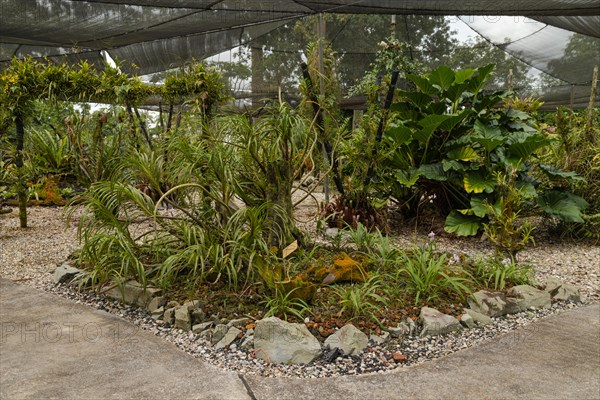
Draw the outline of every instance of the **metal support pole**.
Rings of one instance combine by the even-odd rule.
[[[396,28],[396,15],[392,15],[391,18],[391,28],[390,26],[391,31],[390,34],[391,38],[395,38]]]
[[[591,130],[592,126],[594,109],[597,90],[598,75],[599,67],[597,63],[594,67],[592,77],[590,98],[587,113],[586,130],[589,139],[593,141],[595,139],[591,135]]]
[[[323,43],[325,35],[325,22],[321,13],[318,16],[317,28],[318,44],[318,49],[319,65],[318,63],[319,73],[320,99],[320,103],[324,101],[325,94],[324,71],[324,62],[323,60],[324,56]],[[324,188],[325,202],[329,203],[330,199],[329,182],[329,178],[326,176],[324,180]],[[323,152],[326,163],[330,162],[329,161],[325,147],[323,145]],[[324,111],[321,107],[321,113],[324,114]],[[323,116],[323,123],[325,120],[324,115]]]
[[[570,109],[572,110],[574,106],[575,87],[575,86],[576,85],[572,84],[570,90]]]
[[[512,67],[509,71],[507,83],[507,88],[509,92],[512,92],[513,90],[513,71]]]

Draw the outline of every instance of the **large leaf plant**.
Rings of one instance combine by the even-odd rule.
[[[418,209],[417,204],[423,199],[434,195],[446,216],[445,230],[462,236],[475,235],[494,214],[491,210],[499,207],[502,197],[498,177],[509,174],[515,175],[514,183],[524,206],[529,205],[546,214],[566,220],[579,221],[586,201],[574,195],[544,187],[534,178],[537,173],[545,174],[551,183],[554,178],[567,176],[556,168],[540,165],[537,158],[538,151],[549,144],[552,140],[539,130],[531,116],[526,112],[502,106],[502,101],[506,96],[505,92],[484,93],[483,87],[492,74],[494,64],[478,68],[454,71],[444,65],[423,76],[409,74],[405,77],[417,89],[410,91],[398,90],[389,123],[384,134],[384,147],[385,161],[379,164],[379,175],[392,199],[412,210]]]

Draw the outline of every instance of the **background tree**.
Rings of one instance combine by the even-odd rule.
[[[457,45],[446,62],[451,67],[457,69],[475,68],[492,63],[495,64],[494,76],[486,83],[486,88],[491,89],[506,89],[508,76],[511,69],[513,76],[513,90],[519,92],[526,93],[531,89],[534,79],[528,73],[531,67],[523,62],[507,53],[500,47],[494,45],[483,38],[478,36],[476,39],[467,41],[466,43]]]
[[[579,82],[589,82],[591,79],[592,69],[595,64],[600,64],[600,39],[580,34],[574,34],[569,41],[565,49],[564,56],[553,60],[548,63],[548,72],[552,75],[572,83]]]
[[[252,72],[252,89],[255,94],[268,94],[275,95],[280,86],[284,93],[295,94],[300,77],[300,63],[309,56],[300,49],[306,49],[308,44],[317,40],[315,24],[317,20],[317,16],[311,16],[283,26],[254,40],[250,45]],[[359,15],[329,14],[322,17],[326,20],[325,39],[329,42],[338,59],[337,71],[342,91],[345,92],[359,81],[375,59],[379,43],[392,33],[391,15]],[[394,31],[395,37],[406,44],[406,56],[425,65],[429,69],[448,61],[453,48],[457,42],[449,23],[444,17],[426,16],[399,16]]]

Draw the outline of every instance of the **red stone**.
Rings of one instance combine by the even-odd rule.
[[[398,363],[406,361],[406,356],[398,352],[396,352],[392,354],[392,359],[393,357],[394,362]]]

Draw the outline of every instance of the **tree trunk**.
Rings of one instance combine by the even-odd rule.
[[[251,47],[251,65],[252,69],[251,84],[251,90],[252,104],[254,108],[260,107],[261,101],[265,95],[264,91],[265,85],[263,74],[264,69],[262,65],[263,61],[263,49],[260,47]]]
[[[15,114],[16,134],[16,157],[15,162],[17,169],[17,174],[18,178],[17,189],[19,204],[19,210],[20,228],[27,228],[27,200],[26,185],[23,168],[23,159],[24,135],[24,124],[23,115],[19,113]]]
[[[271,244],[283,249],[295,239],[299,240],[301,239],[299,230],[295,226],[293,213],[292,190],[292,172],[290,164],[285,160],[278,160],[267,163],[266,168],[267,188],[266,193],[267,201],[274,205],[269,210],[269,220],[271,231],[271,235],[270,240]],[[276,233],[275,237],[272,233]]]

